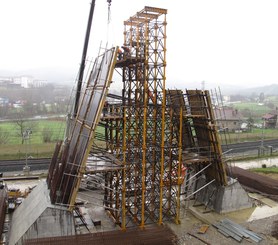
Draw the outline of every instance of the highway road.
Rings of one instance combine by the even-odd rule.
[[[270,151],[272,147],[272,150],[273,152],[277,150],[278,148],[278,139],[273,139],[275,140],[269,140],[259,141],[247,142],[232,144],[226,145],[222,145],[222,150],[224,154],[224,152],[233,153],[243,153],[245,152],[257,150],[258,151],[262,146],[266,149]]]
[[[0,171],[1,173],[5,172],[22,171],[24,166],[26,165],[26,159],[22,159],[18,160],[1,160],[0,163]],[[27,161],[27,165],[30,166],[31,171],[41,170],[45,170],[48,169],[51,159],[49,158],[42,158],[40,159],[28,159]]]
[[[274,139],[276,140],[264,140],[262,143],[261,141],[247,142],[232,144],[226,145],[222,145],[222,149],[223,151],[226,155],[235,154],[243,154],[249,152],[254,152],[258,153],[258,151],[262,146],[270,152],[271,150],[274,152],[278,150],[278,139]],[[24,169],[22,168],[26,165],[26,161],[25,159],[22,159],[18,160],[0,160],[0,173],[6,172],[21,171]],[[27,162],[28,166],[30,166],[31,171],[42,170],[48,170],[51,159],[49,158],[42,158],[40,159],[28,159]]]

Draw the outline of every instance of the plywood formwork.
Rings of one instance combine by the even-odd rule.
[[[227,180],[224,163],[222,156],[221,144],[218,135],[216,123],[214,118],[213,109],[209,92],[205,90],[187,90],[184,92],[180,90],[167,90],[167,97],[169,104],[174,110],[174,117],[173,124],[178,128],[182,128],[182,131],[177,131],[178,134],[182,135],[183,140],[182,143],[182,161],[187,170],[187,177],[184,184],[183,194],[187,197],[190,197],[199,191],[202,186],[190,191],[189,184],[196,181],[198,177],[205,176],[205,187],[215,182],[217,186],[227,186]],[[182,115],[182,121],[177,119]]]
[[[206,176],[208,180],[215,180],[221,185],[227,185],[227,182],[225,170],[224,163],[222,159],[222,151],[219,137],[218,135],[216,123],[214,117],[210,96],[208,91],[198,90],[186,90],[186,95],[188,102],[188,111],[187,117],[192,118],[192,124],[194,127],[196,135],[196,139],[198,143],[199,154],[209,157],[211,165],[210,167],[206,169]]]
[[[116,53],[117,47],[106,51],[96,59],[89,78],[82,90],[82,94],[77,113],[75,118],[72,119],[69,129],[69,136],[62,145],[58,143],[52,159],[48,179],[48,185],[50,189],[50,195],[52,203],[68,207],[72,210],[75,202],[76,196],[80,183],[82,177],[85,172],[86,162],[92,146],[98,122],[99,122],[100,118],[111,81],[116,61]]]

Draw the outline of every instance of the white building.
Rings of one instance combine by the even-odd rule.
[[[18,77],[14,77],[13,80],[15,84],[19,84],[24,88],[36,88],[45,86],[47,84],[46,80],[39,80],[35,79],[31,76],[20,76]]]

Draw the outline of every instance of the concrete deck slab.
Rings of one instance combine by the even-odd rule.
[[[67,234],[74,234],[73,217],[71,223],[71,217],[67,213],[69,212],[65,208],[58,206],[52,205],[50,201],[48,188],[45,181],[41,181],[21,204],[14,212],[12,218],[10,234],[9,239],[9,244],[21,244],[21,240],[29,230],[29,234],[26,236],[47,237],[49,232],[56,229],[59,234],[61,230],[56,227],[56,224],[63,222],[69,222],[68,227],[62,228],[60,229],[65,229]],[[51,229],[46,230],[45,224],[49,223]],[[59,220],[62,216],[65,219]],[[31,226],[36,223],[35,227]]]

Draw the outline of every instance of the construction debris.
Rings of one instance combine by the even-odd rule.
[[[237,241],[240,242],[244,239],[252,240],[258,243],[259,242],[263,240],[263,238],[257,234],[249,230],[248,230],[241,226],[228,219],[224,219],[218,223],[212,225],[217,228],[219,232],[223,234],[226,237],[231,237]]]
[[[197,239],[203,243],[207,245],[210,245],[210,243],[209,243],[197,236],[191,233],[186,233],[189,235]]]
[[[278,221],[274,221],[272,225],[272,228],[271,235],[277,239],[278,239]]]
[[[207,229],[208,231],[209,225],[205,225],[207,224],[203,225],[202,225],[198,231],[199,234],[203,234],[206,233]]]

